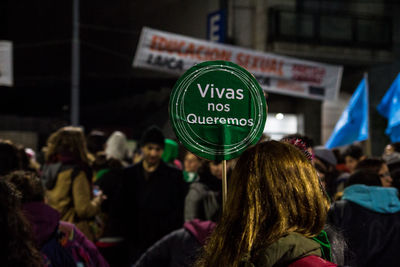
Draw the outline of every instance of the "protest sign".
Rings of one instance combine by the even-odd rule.
[[[180,75],[192,66],[201,62],[208,61],[222,60],[234,62],[247,70],[253,74],[264,90],[276,93],[321,100],[333,100],[337,98],[338,91],[340,86],[343,68],[339,66],[326,64],[310,61],[297,59],[289,57],[242,48],[230,45],[216,43],[144,27],[142,31],[134,59],[133,66],[143,68],[155,70],[176,75]]]
[[[233,63],[224,61],[212,61],[201,63],[189,69],[176,83],[171,94],[169,106],[170,119],[177,138],[188,150],[201,157],[211,160],[227,160],[237,157],[249,146],[256,143],[262,134],[265,126],[266,118],[266,107],[265,98],[262,90],[253,76],[243,68]]]

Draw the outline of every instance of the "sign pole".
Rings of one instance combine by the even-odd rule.
[[[223,210],[224,208],[226,203],[227,197],[227,164],[226,160],[223,160],[222,163],[222,184],[223,202]]]

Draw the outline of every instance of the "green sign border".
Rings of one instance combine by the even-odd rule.
[[[179,141],[183,144],[186,149],[199,156],[211,160],[228,160],[238,157],[248,147],[256,143],[263,133],[266,121],[266,104],[264,95],[262,89],[254,77],[245,69],[231,62],[225,61],[208,61],[196,65],[187,70],[177,81],[171,93],[169,104],[169,113],[172,126]],[[252,104],[255,108],[255,113],[254,124],[251,128],[246,138],[239,142],[234,144],[216,144],[204,139],[195,132],[185,118],[184,105],[185,93],[192,82],[200,76],[214,71],[226,71],[240,79],[243,84],[245,84],[250,93]],[[198,140],[202,140],[207,146],[199,144]]]

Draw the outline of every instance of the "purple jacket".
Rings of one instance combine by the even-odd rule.
[[[32,202],[23,204],[23,209],[26,216],[32,226],[33,232],[36,242],[40,248],[58,231],[61,237],[59,240],[60,244],[71,254],[76,263],[83,263],[86,267],[93,266],[108,267],[109,265],[99,252],[94,244],[86,238],[84,234],[75,227],[75,225],[65,222],[59,221],[60,216],[58,212],[49,206],[42,202]],[[50,260],[50,265],[52,259],[46,256],[45,258]]]

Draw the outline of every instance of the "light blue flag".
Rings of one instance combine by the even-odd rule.
[[[385,133],[390,136],[391,142],[400,142],[400,73],[394,81],[391,86],[382,99],[380,103],[377,107],[377,109],[384,117],[388,119],[388,125],[386,129]]]
[[[368,88],[366,78],[363,78],[351,98],[347,107],[343,112],[334,129],[329,139],[325,145],[325,147],[329,149],[337,147],[351,144],[356,141],[362,141],[368,139],[368,93]]]

